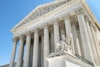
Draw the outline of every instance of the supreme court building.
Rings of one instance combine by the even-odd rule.
[[[93,67],[100,66],[100,25],[86,3],[85,0],[55,0],[55,1],[45,4],[39,6],[35,9],[13,28],[11,31],[13,34],[13,45],[10,63],[9,67]],[[18,44],[18,53],[17,62],[15,62],[16,47]],[[26,47],[26,51],[25,49]]]

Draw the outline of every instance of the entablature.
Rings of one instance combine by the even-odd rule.
[[[41,16],[34,20],[31,20],[31,21],[27,23],[22,26],[19,27],[14,30],[13,29],[13,33],[15,37],[18,36],[19,36],[29,31],[33,31],[37,28],[39,27],[39,28],[46,24],[52,22],[50,23],[55,22],[55,20],[59,19],[63,17],[68,16],[66,15],[74,11],[79,9],[81,5],[80,3],[75,1],[76,0],[72,0],[74,1],[71,1],[53,10]],[[72,5],[71,6],[71,4],[72,4]]]
[[[96,19],[92,17],[94,17],[95,16],[91,13],[90,12],[90,11],[88,7],[87,7],[85,3],[83,3],[83,0],[76,0],[78,1],[74,0],[71,0],[71,1],[58,7],[59,8],[56,8],[53,10],[41,16],[40,16],[37,18],[33,20],[31,20],[27,23],[18,27],[15,27],[12,31],[14,35],[14,37],[17,37],[29,31],[33,31],[37,28],[40,28],[44,26],[45,24],[55,22],[55,20],[57,20],[65,17],[66,15],[67,17],[67,14],[71,13],[69,14],[71,14],[75,11],[81,8],[82,9],[86,12],[87,12],[88,16],[92,19],[95,24],[97,24],[97,26],[99,29],[100,31],[100,26],[98,24]]]

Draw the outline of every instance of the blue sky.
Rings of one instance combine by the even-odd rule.
[[[0,65],[2,65],[6,64],[10,62],[10,59],[12,47],[12,33],[9,31],[21,20],[29,13],[38,5],[52,1],[54,0],[0,0]],[[99,22],[100,20],[100,11],[99,13],[100,9],[100,0],[86,0],[89,6],[96,17]]]

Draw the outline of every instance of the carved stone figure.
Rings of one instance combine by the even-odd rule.
[[[62,55],[67,53],[72,55],[72,49],[70,45],[71,44],[71,40],[72,40],[70,36],[68,37],[69,36],[65,37],[65,35],[60,36],[62,37],[62,40],[58,42],[54,53],[51,53],[50,56],[57,56]]]
[[[61,38],[62,40],[61,41],[57,43],[57,46],[55,52],[61,51],[65,51],[63,50],[68,51],[68,47],[70,47],[71,41],[71,37],[68,37],[68,35],[65,39],[65,35],[62,35]]]

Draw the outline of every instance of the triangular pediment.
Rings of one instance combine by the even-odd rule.
[[[71,0],[63,0],[59,1],[54,1],[46,4],[40,5],[35,9],[27,16],[18,24],[12,29],[15,29],[29,22],[30,21],[35,19],[38,18],[38,17],[43,15],[49,12],[62,5],[68,2],[69,1]]]

